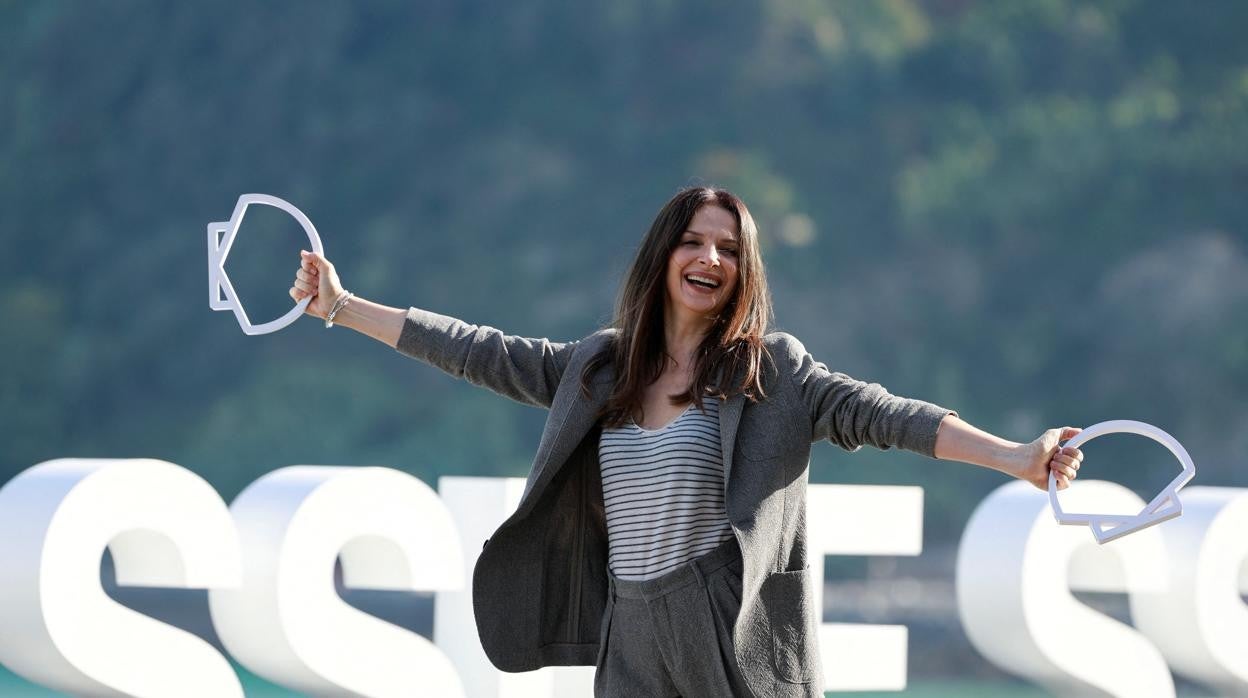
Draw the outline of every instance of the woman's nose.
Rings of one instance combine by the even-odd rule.
[[[709,266],[716,266],[719,261],[718,254],[713,246],[706,250],[705,250],[702,256],[702,260]]]

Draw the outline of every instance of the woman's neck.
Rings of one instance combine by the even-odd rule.
[[[665,351],[670,361],[674,362],[677,368],[683,370],[691,370],[697,350],[709,332],[712,326],[711,321],[703,319],[696,320],[668,318],[669,322],[665,323]]]

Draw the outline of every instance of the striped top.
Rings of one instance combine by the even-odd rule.
[[[724,481],[717,399],[704,398],[705,415],[691,403],[679,417],[660,429],[646,430],[631,421],[621,428],[604,428],[598,445],[609,546],[608,568],[618,579],[643,580],[658,577],[709,551],[733,536],[724,505]]]

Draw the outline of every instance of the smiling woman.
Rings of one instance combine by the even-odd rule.
[[[669,263],[668,288],[669,296],[677,301],[675,311],[684,306],[699,316],[713,321],[734,291],[737,279],[737,257],[736,220],[729,211],[717,205],[706,204],[698,209],[676,248],[672,251]],[[692,288],[680,284],[681,280],[689,282]],[[676,317],[667,317],[668,322],[675,321]]]
[[[552,665],[596,665],[595,696],[821,696],[823,687],[806,540],[806,487],[811,444],[822,439],[852,451],[866,444],[989,466],[1043,487],[1051,470],[1063,489],[1075,475],[1083,454],[1057,445],[1078,431],[1050,429],[1028,445],[1009,442],[976,429],[936,404],[892,395],[881,386],[831,371],[789,333],[768,331],[772,310],[755,222],[741,199],[720,188],[684,188],[662,207],[643,239],[617,298],[613,322],[580,340],[567,342],[523,338],[421,309],[386,307],[345,292],[333,265],[320,254],[305,253],[290,296],[312,299],[306,312],[372,336],[403,353],[517,401],[551,409],[522,499],[515,513],[486,541],[474,570],[473,603],[480,640],[487,656],[500,670],[525,671]]]
[[[606,427],[622,427],[630,418],[643,425],[665,424],[691,402],[701,408],[704,394],[726,399],[733,387],[713,384],[721,372],[726,378],[741,373],[737,389],[754,400],[763,396],[760,374],[765,351],[763,338],[771,319],[771,301],[758,244],[757,228],[747,207],[738,197],[722,189],[692,188],[678,193],[659,213],[644,239],[621,288],[614,326],[620,330],[620,340],[614,343],[612,357],[602,356],[590,361],[581,382],[609,360],[618,368],[615,390],[601,414]]]

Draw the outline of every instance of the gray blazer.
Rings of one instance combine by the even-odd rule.
[[[395,349],[516,401],[551,409],[518,509],[486,541],[473,573],[474,611],[482,645],[491,662],[503,671],[519,672],[551,665],[596,665],[607,590],[607,536],[597,450],[600,428],[592,417],[609,396],[616,373],[609,362],[591,380],[591,395],[587,400],[578,388],[584,363],[607,347],[616,329],[600,330],[579,341],[561,343],[506,335],[498,330],[411,307]],[[857,381],[814,360],[797,339],[780,331],[764,337],[772,357],[762,385],[768,398],[753,404],[738,394],[719,407],[727,514],[743,554],[743,600],[733,633],[737,659],[748,684],[758,696],[823,696],[816,630],[821,615],[813,606],[805,528],[806,490],[811,443],[825,439],[850,451],[867,444],[880,448],[899,447],[933,457],[938,424],[950,411],[926,402],[893,396],[879,385]]]

